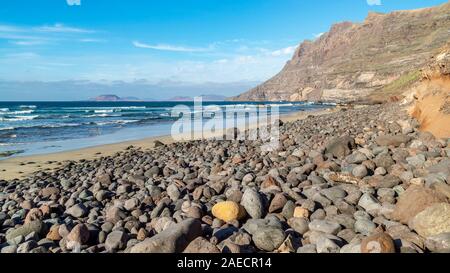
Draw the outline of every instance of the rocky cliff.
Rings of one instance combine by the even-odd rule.
[[[374,93],[387,94],[393,90],[402,89],[421,78],[420,70],[436,52],[450,40],[450,2],[436,7],[406,11],[398,11],[387,14],[370,13],[363,23],[344,22],[332,26],[330,31],[314,41],[305,41],[297,49],[292,59],[285,66],[281,72],[266,82],[247,92],[233,99],[235,100],[276,100],[301,101],[306,100],[313,101],[317,100],[328,101],[352,101],[366,98]]]

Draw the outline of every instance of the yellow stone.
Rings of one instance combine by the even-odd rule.
[[[300,207],[296,207],[294,211],[294,215],[292,215],[296,218],[307,218],[305,219],[309,218],[309,211],[307,209]]]
[[[220,202],[213,206],[212,211],[213,216],[226,222],[230,222],[235,220],[239,220],[245,217],[246,213],[245,209],[242,206],[235,202],[231,201],[226,201],[224,202]]]

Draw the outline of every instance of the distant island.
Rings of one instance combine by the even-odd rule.
[[[127,101],[131,102],[148,101],[156,101],[158,100],[150,99],[140,99],[136,97],[120,97],[116,95],[110,94],[106,94],[108,95],[100,95],[94,98],[90,98],[89,101],[108,102],[122,102]],[[197,97],[201,97],[203,101],[224,101],[228,98],[227,97],[219,95],[213,95],[209,94],[211,95],[201,95]],[[194,97],[184,96],[176,96],[166,100],[159,100],[162,101],[184,101],[186,102],[195,100],[194,99]]]
[[[91,101],[105,101],[109,102],[122,101],[143,101],[138,98],[134,97],[123,97],[123,98],[116,95],[101,95],[94,98],[88,99]]]

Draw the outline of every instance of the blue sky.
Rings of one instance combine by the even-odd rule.
[[[292,55],[297,45],[304,39],[313,39],[321,33],[326,32],[333,23],[344,21],[363,21],[369,10],[384,12],[401,9],[411,9],[432,6],[446,2],[446,0],[269,0],[121,0],[81,0],[78,6],[75,0],[4,0],[0,5],[0,81],[38,81],[43,82],[69,80],[85,80],[99,82],[147,80],[154,83],[165,81],[176,81],[198,83],[212,82],[221,83],[248,81],[263,81],[277,73]]]

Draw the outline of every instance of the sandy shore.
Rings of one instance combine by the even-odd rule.
[[[56,153],[20,157],[20,156],[2,160],[0,160],[0,178],[7,180],[17,179],[25,177],[37,171],[47,171],[64,165],[64,161],[69,161],[90,160],[104,156],[110,156],[125,149],[130,146],[139,147],[143,149],[153,149],[155,141],[160,141],[166,144],[174,142],[174,139],[169,135],[165,135],[137,140],[97,146],[81,149]],[[299,112],[283,116],[280,119],[285,122],[293,121],[303,119],[311,115],[315,116],[327,114],[337,110],[337,108],[331,108],[329,109]],[[214,135],[210,135],[209,137],[214,137]]]

